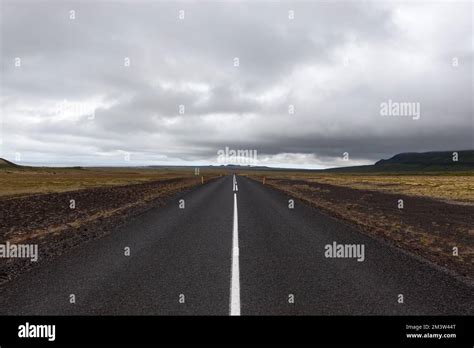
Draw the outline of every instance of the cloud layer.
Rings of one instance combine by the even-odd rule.
[[[1,18],[2,106],[2,157],[29,163],[76,165],[217,164],[217,151],[226,148],[258,150],[259,163],[265,165],[314,168],[367,163],[401,152],[473,148],[473,59],[472,2],[375,2],[366,1],[316,2],[169,2],[133,1],[113,2],[30,2],[3,0]],[[421,111],[421,118],[381,116],[380,105],[388,100],[398,103],[417,103]],[[350,162],[342,161],[343,152],[349,153]]]

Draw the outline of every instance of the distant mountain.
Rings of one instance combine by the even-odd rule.
[[[337,172],[425,172],[463,171],[469,171],[474,170],[474,150],[462,150],[460,151],[445,151],[416,153],[400,153],[388,159],[383,159],[378,161],[373,165],[337,168],[328,169],[324,171]],[[457,161],[452,160],[457,152]]]
[[[404,153],[398,154],[386,160],[383,159],[375,163],[376,166],[381,166],[395,164],[401,164],[410,165],[414,164],[419,165],[454,165],[459,163],[465,165],[467,164],[474,165],[474,150],[466,150],[462,151],[451,151],[436,152],[414,153]],[[458,161],[453,161],[453,157],[455,152],[458,154]]]
[[[1,158],[0,159],[0,167],[18,167],[18,165],[5,159]]]

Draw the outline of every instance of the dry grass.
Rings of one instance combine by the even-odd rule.
[[[461,175],[397,175],[375,174],[370,175],[350,174],[323,174],[293,173],[272,173],[253,175],[249,176],[260,179],[265,176],[269,179],[279,179],[302,180],[312,183],[323,183],[357,189],[370,190],[388,193],[395,193],[413,196],[418,196],[427,197],[451,203],[456,203],[474,205],[474,173]]]
[[[197,180],[192,180],[188,180],[184,182],[170,183],[163,187],[160,187],[154,190],[144,193],[141,199],[135,201],[124,203],[118,207],[112,208],[105,208],[86,217],[76,219],[68,222],[53,226],[49,226],[46,228],[34,230],[27,233],[22,232],[13,236],[9,241],[12,243],[22,243],[33,238],[43,238],[49,234],[53,234],[57,235],[67,230],[71,227],[76,228],[92,223],[100,219],[107,219],[122,214],[126,214],[127,210],[141,205],[145,205],[149,202],[166,194],[172,194],[188,188],[194,186]]]
[[[156,169],[124,168],[105,168],[77,169],[73,168],[69,169],[59,168],[36,168],[26,169],[9,168],[0,170],[0,197],[11,196],[23,196],[27,195],[71,191],[88,188],[134,184],[178,178],[189,178],[194,177],[194,168],[178,170]],[[219,175],[219,173],[210,171],[205,171],[201,173],[205,179]]]

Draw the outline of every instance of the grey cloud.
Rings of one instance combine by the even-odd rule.
[[[285,161],[313,161],[324,165],[337,164],[337,158],[347,150],[355,160],[372,161],[400,152],[474,148],[472,133],[472,20],[469,15],[469,3],[412,3],[363,1],[343,2],[229,2],[75,2],[43,1],[39,3],[3,0],[2,25],[2,156],[7,157],[20,150],[36,162],[44,161],[85,164],[97,164],[120,156],[121,151],[129,151],[146,164],[158,159],[174,161],[212,161],[218,149],[225,147],[257,149],[260,155]],[[420,102],[422,109],[421,120],[382,118],[379,104],[388,100]],[[48,109],[65,99],[80,103],[95,103],[96,119],[88,120],[82,115],[69,118],[55,118]],[[22,68],[14,68],[14,57],[22,57]],[[177,19],[180,8],[186,11],[184,20]],[[295,10],[295,20],[288,20],[288,10]],[[240,67],[233,67],[233,57],[240,57]],[[177,114],[180,103],[187,109],[184,115]],[[69,20],[70,9],[76,10],[76,20]],[[295,114],[288,114],[288,104],[295,105]],[[455,69],[450,63],[457,56],[460,64]],[[124,57],[130,57],[131,67],[124,67]],[[64,141],[68,146],[57,146]]]

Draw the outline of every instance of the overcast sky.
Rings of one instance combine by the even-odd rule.
[[[473,2],[400,2],[382,1],[290,2],[210,1],[206,2],[128,1],[2,1],[1,26],[2,87],[1,92],[1,157],[28,164],[67,165],[219,164],[216,155],[220,149],[257,150],[260,165],[318,168],[364,164],[402,152],[473,149]],[[419,107],[419,116],[382,115],[381,105],[390,101]],[[346,151],[350,161],[342,160]]]

